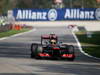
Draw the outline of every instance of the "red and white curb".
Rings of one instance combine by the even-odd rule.
[[[80,52],[89,57],[100,60],[100,58],[95,57],[91,55],[90,55],[84,51],[83,50],[79,41],[77,37],[73,31],[71,29],[72,34],[74,37],[76,41],[79,48]]]
[[[14,37],[20,36],[21,35],[26,34],[33,31],[37,31],[36,30],[35,28],[27,32],[24,32],[12,35],[8,37],[6,37],[0,38],[0,40],[3,40],[8,39]]]

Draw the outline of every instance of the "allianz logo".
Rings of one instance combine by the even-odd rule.
[[[16,19],[34,19],[32,20],[40,19],[44,19],[42,20],[48,19],[46,18],[47,14],[46,12],[35,12],[37,11],[33,12],[31,11],[33,10],[18,10],[17,14]]]
[[[65,15],[64,18],[67,19],[94,19],[94,11],[84,11],[83,9],[83,11],[79,9],[66,9]]]
[[[28,20],[26,19],[33,20],[48,20],[46,19],[53,21],[57,19],[57,11],[54,9],[52,9],[47,12],[42,12],[29,10],[18,10],[17,13],[16,17],[17,21],[19,19],[23,19],[26,20],[24,19]]]

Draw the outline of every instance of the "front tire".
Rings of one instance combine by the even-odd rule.
[[[70,45],[69,44],[68,50],[68,54],[72,54],[74,56],[72,58],[68,58],[69,61],[74,61],[75,57],[74,46]]]
[[[33,43],[31,45],[31,58],[34,58],[35,56],[38,45],[39,44]]]
[[[35,58],[37,59],[41,59],[41,58],[38,54],[43,52],[43,50],[42,45],[38,45],[37,50],[36,48]]]
[[[68,51],[69,54],[74,54],[74,46],[70,45],[69,44]]]

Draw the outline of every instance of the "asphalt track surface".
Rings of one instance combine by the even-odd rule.
[[[36,27],[34,31],[34,29],[30,32],[26,33],[22,35],[17,36],[8,38],[9,39],[1,40],[0,41],[0,75],[100,75],[100,61],[86,56],[80,52],[75,39],[72,34],[70,30],[65,27]],[[40,36],[43,34],[51,34],[49,33],[54,33],[59,36],[59,40],[65,43],[71,44],[74,45],[75,49],[76,57],[75,61],[59,60],[50,60],[44,59],[40,60],[32,59],[30,57],[30,47],[32,42],[40,42]]]

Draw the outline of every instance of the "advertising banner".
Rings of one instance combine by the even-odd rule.
[[[16,21],[55,21],[70,20],[100,20],[100,8],[95,9],[97,8],[63,8],[61,9],[14,9],[13,12],[13,16],[14,16]]]

